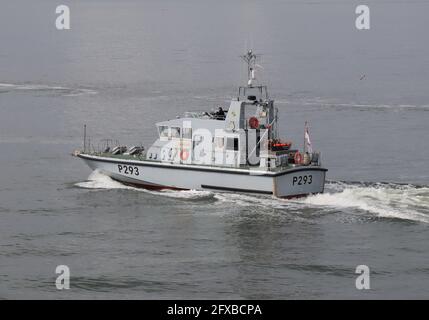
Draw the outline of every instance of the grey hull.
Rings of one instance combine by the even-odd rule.
[[[100,171],[114,179],[124,183],[152,189],[184,189],[228,191],[273,194],[278,197],[283,197],[287,198],[322,193],[324,189],[325,175],[327,169],[314,166],[292,168],[281,172],[275,172],[245,169],[164,163],[151,161],[130,160],[96,156],[92,155],[80,154],[79,157],[83,159],[91,169]]]

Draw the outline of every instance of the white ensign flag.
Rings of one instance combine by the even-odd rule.
[[[305,127],[305,140],[307,148],[307,150],[310,154],[311,153],[313,152],[312,147],[312,146],[309,133],[307,125]]]

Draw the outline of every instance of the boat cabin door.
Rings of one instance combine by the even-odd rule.
[[[239,144],[239,136],[236,134],[229,134],[222,130],[218,129],[215,132],[214,147],[215,165],[222,166],[238,167],[240,165]]]

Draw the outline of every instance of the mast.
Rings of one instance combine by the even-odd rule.
[[[240,56],[246,63],[247,64],[248,82],[247,81],[248,87],[253,87],[253,80],[255,80],[255,75],[256,59],[261,56],[260,55],[254,54],[252,50],[250,50],[244,55]]]
[[[261,54],[255,54],[252,50],[248,50],[246,54],[240,56],[247,66],[247,86],[239,86],[238,98],[242,93],[245,97],[248,88],[251,91],[258,90],[258,93],[261,98],[264,97],[264,100],[268,101],[269,99],[267,87],[266,85],[262,85],[260,84],[254,85],[254,82],[257,80],[255,75],[256,67],[264,69],[255,62],[260,58]]]

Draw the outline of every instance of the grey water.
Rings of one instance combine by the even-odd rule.
[[[58,31],[55,27],[57,1],[1,1],[0,11],[0,299],[209,299],[334,299],[429,298],[429,90],[429,46],[427,40],[429,1],[365,1],[371,11],[371,30],[360,31],[355,28],[355,1],[243,1],[199,1],[195,0],[135,1],[63,1],[71,10],[71,30]],[[93,143],[111,137],[129,145],[142,143],[147,146],[158,136],[154,124],[191,110],[209,110],[221,105],[226,106],[247,74],[238,56],[250,48],[263,55],[257,77],[269,85],[270,93],[280,111],[281,134],[302,148],[304,122],[308,120],[314,148],[322,152],[323,165],[329,169],[325,194],[287,201],[266,196],[194,191],[154,192],[126,187],[88,168],[70,152],[82,146],[82,127],[86,124]],[[370,270],[370,290],[356,290],[356,266],[367,265]],[[58,290],[55,285],[57,265],[70,267],[70,290]]]

